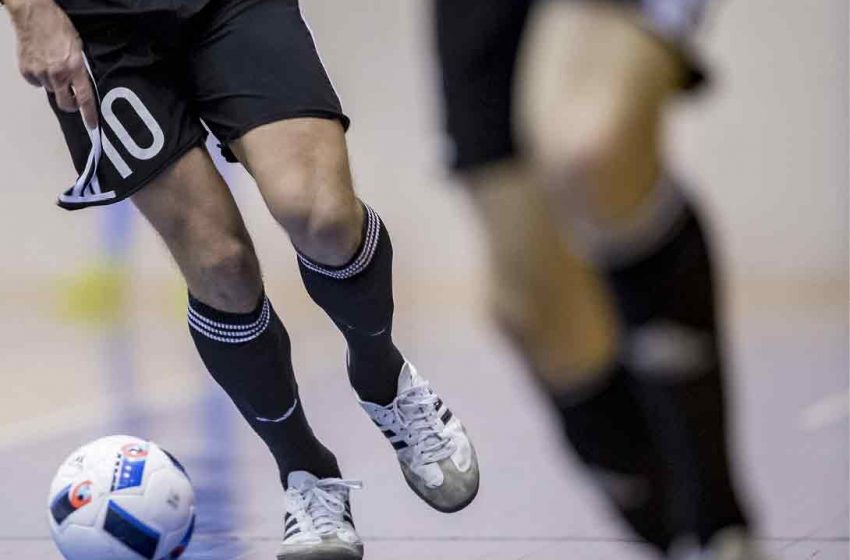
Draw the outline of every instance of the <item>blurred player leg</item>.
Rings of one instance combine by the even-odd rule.
[[[566,250],[528,166],[518,160],[508,160],[468,172],[464,176],[476,210],[487,232],[491,268],[490,303],[497,322],[533,365],[543,382],[553,390],[567,390],[575,386],[593,385],[603,370],[616,358],[616,320],[608,302],[604,285],[590,268]]]
[[[213,376],[229,395],[248,422],[270,448],[278,464],[283,485],[291,471],[308,471],[322,477],[339,477],[339,470],[335,458],[312,434],[300,402],[291,362],[289,336],[264,294],[259,265],[250,238],[228,188],[219,175],[206,151],[196,147],[131,199],[164,240],[185,278],[190,294],[189,321],[191,333],[202,359]]]
[[[671,540],[662,516],[658,515],[664,496],[662,465],[652,445],[644,419],[628,387],[630,380],[616,363],[617,327],[602,280],[592,270],[566,251],[559,232],[536,184],[536,177],[514,144],[511,124],[513,68],[530,2],[455,1],[437,1],[437,37],[443,72],[449,131],[455,146],[454,165],[468,189],[487,233],[491,265],[491,301],[498,323],[515,344],[559,414],[568,441],[628,525],[644,539],[663,551]]]
[[[705,544],[722,530],[747,525],[731,484],[727,454],[721,359],[715,314],[710,257],[698,217],[665,169],[659,154],[663,106],[685,80],[685,66],[676,52],[640,28],[637,11],[612,4],[584,2],[543,2],[532,21],[524,63],[522,103],[526,137],[560,223],[568,224],[570,240],[605,271],[624,324],[621,358],[633,377],[637,395],[670,471],[668,519],[676,535],[694,534]]]
[[[467,506],[478,492],[478,472],[476,454],[460,423],[401,354],[392,341],[393,296],[392,289],[392,247],[389,234],[376,212],[356,198],[351,179],[343,127],[336,120],[303,118],[281,121],[255,128],[231,144],[234,152],[252,173],[273,216],[284,227],[298,251],[302,278],[311,297],[331,318],[348,341],[348,373],[362,405],[394,445],[407,481],[418,495],[438,510],[452,512]],[[430,412],[418,423],[402,419],[399,414],[421,414],[424,409]]]
[[[663,467],[650,439],[646,423],[630,390],[630,380],[616,363],[617,326],[600,277],[566,249],[526,165],[514,159],[466,173],[464,177],[487,233],[491,266],[491,306],[498,324],[517,348],[559,414],[566,437],[599,486],[635,533],[658,548],[665,551],[672,540],[659,510],[663,508],[665,489]]]

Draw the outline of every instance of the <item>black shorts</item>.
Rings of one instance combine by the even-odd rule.
[[[207,128],[218,138],[228,158],[233,160],[227,145],[257,126],[283,119],[309,117],[336,119],[347,129],[349,121],[322,64],[309,29],[302,16],[297,0],[216,0],[199,9],[167,9],[141,12],[121,7],[107,14],[77,14],[68,10],[84,42],[84,48],[100,101],[100,131],[88,132],[79,115],[61,112],[50,98],[80,176],[76,184],[59,197],[59,206],[70,209],[113,203],[133,194],[191,149],[204,143]]]
[[[435,22],[437,47],[442,73],[446,125],[451,147],[448,156],[453,169],[464,170],[515,156],[516,148],[513,131],[513,82],[518,53],[528,17],[535,2],[548,0],[436,0]],[[693,33],[707,0],[608,0],[640,6],[647,30],[682,53],[690,68],[690,77],[685,87],[692,88],[702,81],[704,75],[687,49],[688,38]]]

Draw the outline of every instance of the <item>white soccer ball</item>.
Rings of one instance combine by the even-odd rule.
[[[177,460],[152,442],[129,436],[109,436],[78,448],[61,465],[51,485],[48,507],[48,516],[53,539],[67,560],[167,560],[179,558],[191,539],[195,518],[194,493],[186,472]]]

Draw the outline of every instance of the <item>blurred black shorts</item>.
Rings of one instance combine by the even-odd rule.
[[[219,0],[199,4],[201,9],[164,9],[144,11],[118,7],[107,13],[81,14],[68,10],[85,44],[85,50],[100,101],[100,130],[89,134],[79,115],[60,112],[51,96],[50,101],[58,117],[80,179],[59,198],[59,206],[70,209],[113,203],[132,195],[195,146],[201,145],[206,137],[205,124],[221,143],[226,157],[233,159],[227,145],[253,128],[282,119],[315,117],[339,120],[346,129],[349,122],[318,55],[310,30],[301,15],[298,0]],[[138,6],[144,3],[117,3],[110,6]]]
[[[445,120],[451,148],[448,158],[454,170],[464,170],[510,157],[516,150],[512,129],[513,81],[518,52],[528,16],[534,2],[548,0],[436,0],[435,18],[437,47],[442,74]],[[707,0],[608,0],[639,5],[645,16],[646,28],[661,40],[682,52],[690,67],[686,88],[695,88],[703,79],[703,73],[686,46],[701,16]]]

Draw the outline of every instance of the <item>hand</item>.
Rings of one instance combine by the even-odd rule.
[[[42,87],[54,93],[58,107],[67,112],[81,112],[84,121],[90,129],[94,129],[98,122],[96,99],[89,75],[85,67],[82,49],[82,42],[75,28],[65,13],[51,0],[7,0],[7,7],[13,21],[18,41],[18,55],[20,72],[29,83],[37,87]]]

